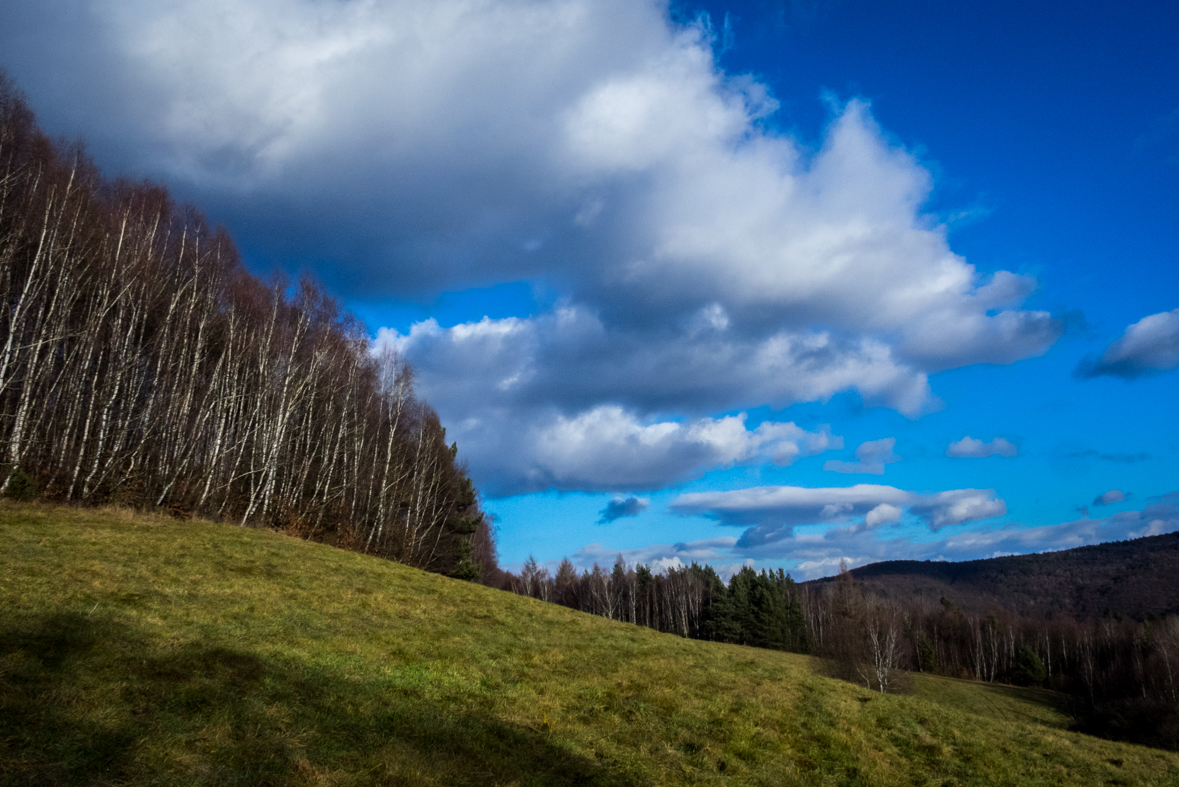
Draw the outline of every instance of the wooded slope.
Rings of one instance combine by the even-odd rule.
[[[1069,617],[1079,621],[1092,620],[1110,612],[1141,621],[1148,616],[1179,615],[1179,532],[1052,552],[960,562],[910,561],[884,561],[854,569],[850,572],[866,594],[905,601],[920,597],[935,605],[943,598],[969,614],[984,614],[993,610],[1010,610],[1026,617],[1046,619]],[[801,584],[817,589],[836,580],[832,577]]]
[[[0,414],[0,494],[26,499],[166,508],[182,518],[192,514],[280,529],[470,580],[497,572],[491,529],[479,508],[477,495],[433,409],[414,395],[412,370],[391,353],[374,356],[366,329],[306,277],[294,285],[277,275],[264,282],[246,271],[229,235],[152,183],[104,180],[81,147],[50,140],[40,130],[21,93],[0,73]]]

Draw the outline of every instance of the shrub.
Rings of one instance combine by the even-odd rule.
[[[1012,682],[1017,685],[1024,686],[1038,686],[1043,685],[1047,677],[1047,671],[1041,659],[1030,647],[1022,646],[1018,653],[1012,675]]]
[[[27,473],[21,466],[17,465],[11,472],[4,496],[14,500],[24,502],[31,502],[39,497],[40,489],[35,479]]]

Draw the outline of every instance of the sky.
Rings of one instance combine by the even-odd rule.
[[[375,348],[393,347],[415,365],[419,393],[436,409],[496,520],[501,563],[642,561],[658,569],[706,561],[726,576],[743,565],[787,569],[800,580],[883,559],[974,559],[1179,531],[1179,8],[1170,2],[981,2],[826,0],[715,2],[617,0],[10,0],[0,6],[0,60],[51,134],[82,139],[106,175],[159,180],[232,232],[253,272],[311,273],[369,327]]]

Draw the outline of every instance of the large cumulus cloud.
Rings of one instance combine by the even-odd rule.
[[[825,399],[842,390],[913,416],[938,406],[926,379],[931,372],[974,363],[1008,363],[1044,352],[1060,333],[1058,320],[1020,305],[1036,286],[1031,278],[1003,271],[983,275],[949,248],[945,228],[923,210],[933,178],[914,156],[887,138],[862,100],[833,105],[830,124],[816,150],[775,129],[776,102],[762,83],[718,68],[706,26],[673,25],[664,2],[624,0],[406,0],[378,3],[325,0],[131,0],[121,3],[17,1],[0,10],[0,49],[32,96],[51,95],[47,118],[55,130],[85,133],[102,159],[130,170],[162,177],[226,218],[254,258],[312,267],[344,296],[415,297],[504,282],[528,281],[558,294],[556,305],[532,316],[382,333],[418,366],[422,390],[460,440],[478,480],[502,494],[552,486],[564,489],[649,489],[708,470],[765,457],[780,463],[820,448],[790,424],[747,425],[716,414]]]

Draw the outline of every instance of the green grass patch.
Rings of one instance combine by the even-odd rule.
[[[1017,687],[919,674],[913,677],[912,694],[945,707],[981,715],[1007,722],[1032,723],[1060,729],[1069,729],[1073,720],[1068,711],[1067,697],[1048,690]]]
[[[816,675],[807,657],[677,638],[269,532],[135,515],[2,503],[0,518],[0,785],[55,784],[363,785],[694,784],[737,785],[1043,785],[1179,783],[1179,755],[1073,734],[1049,695],[918,676],[914,696],[882,696]]]

